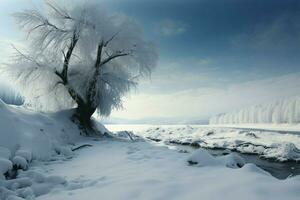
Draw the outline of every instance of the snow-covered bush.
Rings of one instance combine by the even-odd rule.
[[[250,123],[300,123],[300,97],[292,97],[294,98],[283,99],[272,102],[268,104],[264,104],[252,106],[232,112],[221,114],[215,116],[210,119],[210,124],[227,124]]]

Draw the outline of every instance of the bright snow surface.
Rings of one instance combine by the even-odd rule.
[[[284,180],[279,180],[252,164],[245,164],[241,158],[233,154],[217,158],[213,157],[204,150],[200,149],[191,153],[182,153],[169,149],[165,146],[160,146],[153,142],[141,140],[102,138],[80,137],[76,128],[69,120],[70,112],[63,112],[56,114],[38,114],[21,108],[11,107],[0,102],[0,138],[2,171],[10,170],[14,160],[18,162],[21,168],[18,172],[16,179],[6,180],[1,173],[0,180],[0,199],[7,200],[19,199],[58,200],[77,200],[87,199],[91,200],[106,199],[214,199],[228,199],[232,200],[249,199],[281,199],[298,200],[300,195],[300,176],[291,177]],[[70,150],[81,144],[91,144],[92,146],[79,149],[74,152]],[[118,137],[129,135],[123,132],[118,134]],[[24,170],[22,164],[28,164]],[[105,129],[99,125],[99,128]]]
[[[190,154],[176,152],[163,147],[154,146],[145,142],[134,142],[107,140],[105,141],[92,141],[93,147],[89,148],[83,149],[70,161],[42,166],[43,170],[51,175],[57,175],[65,177],[69,182],[62,187],[58,187],[45,195],[36,198],[42,200],[62,200],[69,199],[76,200],[89,199],[93,200],[104,199],[195,199],[199,198],[204,199],[228,199],[232,200],[237,199],[291,199],[299,199],[300,191],[299,192],[300,182],[299,176],[280,181],[276,179],[252,164],[247,164],[243,167],[239,169],[233,169],[215,163],[210,161],[212,158],[205,155],[199,157],[207,164],[204,166],[191,166],[187,164]]]

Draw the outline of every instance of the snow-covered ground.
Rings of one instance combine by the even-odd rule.
[[[252,164],[247,164],[241,168],[230,168],[225,166],[220,162],[205,152],[196,152],[191,156],[188,154],[175,152],[164,147],[155,146],[145,142],[107,141],[93,141],[93,147],[82,150],[71,161],[43,166],[43,170],[51,175],[58,175],[64,177],[68,181],[63,185],[56,188],[46,195],[36,198],[42,200],[64,200],[69,199],[76,200],[89,199],[91,200],[106,199],[195,199],[200,198],[206,200],[211,199],[226,199],[230,200],[239,199],[276,199],[280,200],[285,199],[295,200],[299,198],[300,193],[299,189],[300,185],[300,181],[299,177],[295,177],[282,181],[276,179]],[[192,166],[187,163],[188,160],[199,161],[197,165]],[[231,159],[225,158],[229,162]]]
[[[76,126],[69,121],[70,111],[48,114],[41,114],[32,112],[20,107],[9,106],[0,101],[0,200],[7,200],[33,199],[42,200],[77,200],[88,199],[92,200],[105,199],[210,199],[228,199],[232,200],[249,199],[279,199],[298,200],[300,195],[300,176],[290,177],[284,180],[279,180],[254,165],[250,163],[246,164],[243,159],[234,153],[216,158],[210,155],[206,150],[200,149],[190,153],[170,149],[157,143],[142,139],[127,132],[119,132],[114,134],[115,138],[80,137]],[[222,137],[228,136],[228,140],[236,134],[242,135],[245,133],[228,132],[229,129],[212,130],[217,132],[209,134],[207,127],[205,131],[197,128],[179,126],[170,128],[139,127],[143,137],[157,136],[166,138],[173,134],[166,132],[173,130],[177,138],[186,136],[187,140],[198,131],[199,135],[215,135],[216,142],[221,141],[219,134],[223,133]],[[269,135],[273,143],[280,142],[276,135]],[[88,144],[89,146],[75,150],[78,146]],[[255,133],[241,138],[255,137]],[[290,135],[289,141],[298,139]],[[99,124],[103,132],[107,130]]]

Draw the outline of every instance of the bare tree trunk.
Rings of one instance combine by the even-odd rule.
[[[79,125],[79,127],[83,133],[83,134],[88,135],[94,134],[98,132],[92,120],[91,119],[92,116],[96,110],[97,109],[88,104],[78,104],[78,105],[75,112],[73,116],[73,120]]]

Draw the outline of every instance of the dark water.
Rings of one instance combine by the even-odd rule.
[[[280,162],[272,160],[263,159],[261,158],[257,155],[246,154],[242,154],[237,152],[234,153],[236,153],[240,156],[245,159],[246,163],[253,163],[259,167],[270,173],[270,174],[278,179],[285,179],[288,177],[293,176],[300,175],[300,162],[291,162],[293,161],[285,162]],[[209,152],[214,156],[221,156],[230,153],[230,151],[228,150],[212,149],[205,149]],[[180,150],[184,150],[190,152],[195,151],[197,148],[181,145],[173,144],[170,146],[175,146],[176,148]]]

